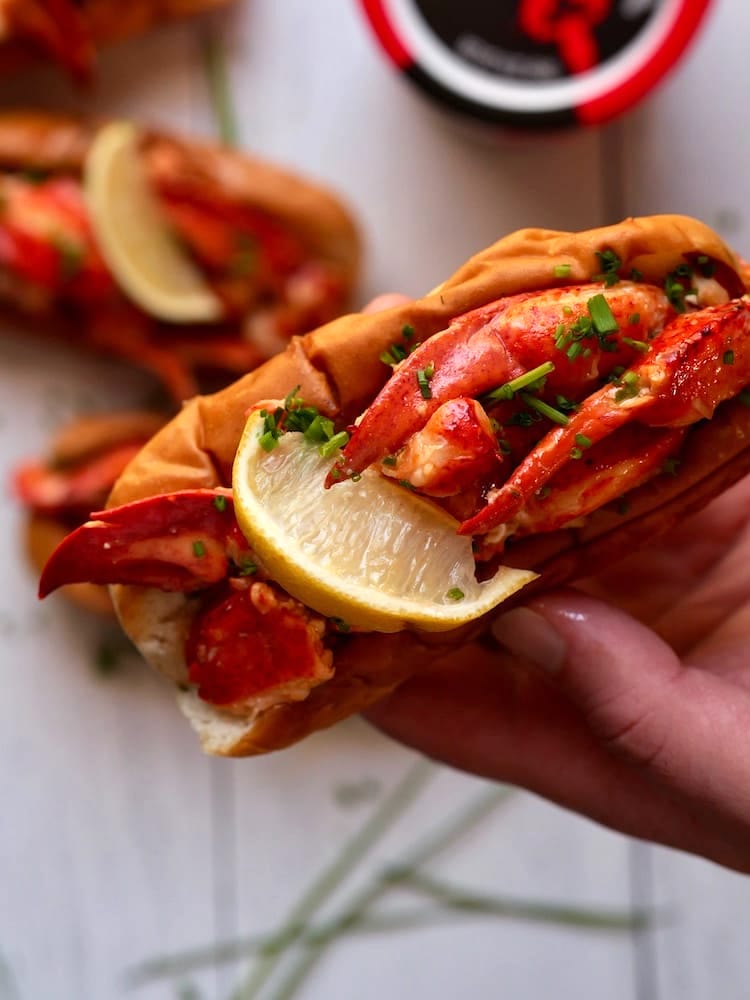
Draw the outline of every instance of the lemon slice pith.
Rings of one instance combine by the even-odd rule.
[[[317,446],[306,441],[300,432],[285,433],[271,452],[264,451],[257,441],[263,430],[263,418],[256,412],[250,416],[236,455],[233,473],[234,504],[239,525],[267,573],[291,595],[319,613],[369,631],[396,632],[410,625],[429,631],[449,630],[483,615],[537,576],[532,572],[503,567],[489,580],[480,584],[475,578],[471,539],[455,534],[458,522],[435,505],[411,493],[370,469],[356,482],[343,482],[326,491],[323,484],[334,459],[321,458]]]
[[[118,121],[106,125],[97,132],[86,159],[84,174],[84,188],[92,225],[102,255],[122,290],[145,311],[157,318],[172,322],[209,322],[219,320],[224,312],[222,304],[188,256],[172,236],[149,185],[138,150],[139,133],[129,122]]]

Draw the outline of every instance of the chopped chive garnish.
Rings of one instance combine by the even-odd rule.
[[[407,352],[403,347],[398,344],[394,344],[390,349],[381,353],[379,357],[380,360],[387,365],[392,366],[396,366],[407,357]]]
[[[501,453],[507,455],[511,453],[511,447],[509,443],[506,439],[498,439],[498,446]]]
[[[239,565],[239,576],[250,576],[256,573],[259,567],[253,561],[248,558],[243,558]]]
[[[573,314],[573,310],[571,306],[568,305],[564,305],[562,310],[564,315],[569,316]]]
[[[529,427],[535,422],[540,421],[540,415],[535,412],[521,411],[512,415],[507,424],[514,426]]]
[[[271,452],[278,444],[278,434],[271,431],[268,431],[258,437],[258,441],[261,447],[267,452]]]
[[[591,439],[586,436],[582,434],[575,434],[575,441],[578,446],[583,449],[587,449],[591,447],[592,443]]]
[[[433,373],[434,373],[434,366],[428,366],[423,369],[419,369],[416,374],[416,379],[421,395],[423,399],[432,399],[432,392],[429,383]]]
[[[82,249],[66,239],[58,239],[54,245],[58,255],[59,270],[61,278],[66,281],[72,280],[81,272],[84,262],[84,253]]]
[[[334,426],[333,421],[318,414],[317,413],[303,433],[304,438],[309,441],[315,443],[320,443],[330,440],[334,435]]]
[[[334,627],[337,631],[343,633],[347,633],[351,631],[351,625],[341,618],[337,617],[331,617],[329,620]]]
[[[587,301],[587,308],[594,326],[598,334],[606,334],[615,332],[619,330],[619,325],[606,299],[603,294],[597,294]]]
[[[619,275],[619,271],[622,265],[622,261],[614,251],[609,250],[595,252],[601,264],[602,268],[602,272],[593,276],[592,280],[601,281],[608,287],[618,283],[620,279]]]
[[[405,479],[398,480],[398,484],[403,487],[410,490],[414,490],[415,488],[411,482]]]
[[[445,595],[447,599],[454,601],[458,601],[463,599],[465,595],[463,591],[459,587],[455,587],[448,590]]]
[[[541,400],[527,393],[524,392],[520,394],[523,401],[527,406],[561,426],[566,426],[569,422],[567,417],[558,410]]]
[[[631,325],[637,325],[640,321],[640,314],[636,312],[630,315],[627,322]]]
[[[572,459],[577,460],[581,459],[583,453],[581,449],[577,447],[571,448],[570,456]]]
[[[553,271],[555,277],[561,278],[568,277],[571,272],[571,264],[561,264],[554,266]]]
[[[715,272],[716,266],[715,262],[705,255],[700,255],[697,259],[697,263],[702,276],[709,278],[713,276]]]
[[[345,430],[333,435],[329,440],[320,444],[318,450],[320,455],[325,458],[331,457],[349,441],[349,434]]]
[[[578,409],[578,404],[574,401],[570,400],[563,395],[559,394],[555,398],[556,407],[563,412],[571,412]]]
[[[205,547],[204,543],[200,540],[195,540],[192,545],[192,550],[194,555],[198,558],[202,558],[205,554]]]
[[[621,342],[626,345],[632,347],[632,348],[641,352],[649,352],[650,346],[647,342],[627,337],[622,337]]]
[[[405,324],[402,328],[402,337],[407,341],[412,339],[415,333],[414,327],[410,324]]]
[[[616,366],[606,378],[605,382],[610,383],[618,383],[625,370],[624,366]]]
[[[511,399],[516,392],[530,387],[552,372],[556,366],[551,362],[546,362],[493,390],[484,397],[487,402],[494,402]]]
[[[567,348],[566,354],[569,360],[573,361],[583,353],[584,348],[580,341],[576,341]]]
[[[394,467],[397,463],[397,459],[395,455],[390,455],[382,458],[382,464],[390,467]]]
[[[643,275],[641,271],[635,268],[631,268],[630,277],[633,282],[639,282],[643,280]]]
[[[284,409],[288,410],[296,404],[301,404],[301,400],[296,397],[301,388],[301,384],[297,384],[287,395],[284,400]]]
[[[617,389],[614,396],[614,400],[618,403],[637,396],[639,391],[639,379],[635,372],[626,372],[622,378],[621,387]]]
[[[227,501],[225,496],[220,495],[213,498],[213,504],[220,513],[226,511]]]
[[[722,361],[724,365],[733,365],[735,359],[733,350],[727,350],[723,355]]]
[[[549,485],[545,485],[537,491],[536,496],[539,499],[545,499],[551,494],[552,490]]]
[[[745,389],[738,394],[738,398],[741,403],[745,406],[750,407],[750,389]]]
[[[677,312],[681,313],[685,312],[685,297],[689,294],[695,294],[695,289],[687,289],[681,279],[691,276],[691,269],[686,265],[681,265],[666,276],[664,286],[666,295],[669,301]]]

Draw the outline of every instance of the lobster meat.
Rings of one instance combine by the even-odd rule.
[[[189,680],[197,685],[201,698],[236,713],[247,709],[247,699],[298,700],[307,696],[310,687],[331,676],[332,655],[323,638],[336,627],[283,592],[263,574],[235,519],[231,490],[219,488],[214,490],[188,490],[146,499],[122,507],[92,513],[91,519],[64,538],[40,578],[40,597],[83,576],[88,583],[133,583],[166,591],[202,594],[201,608],[192,620],[185,646]]]
[[[741,264],[704,226],[678,217],[655,217],[581,234],[516,233],[485,251],[430,296],[375,315],[347,317],[296,342],[285,354],[219,394],[191,403],[132,462],[110,496],[111,507],[76,530],[59,548],[41,575],[40,594],[82,577],[120,585],[112,591],[122,622],[153,663],[184,688],[179,698],[208,752],[239,755],[277,748],[368,705],[467,634],[430,640],[408,632],[385,636],[346,630],[304,606],[270,579],[235,526],[227,483],[247,411],[262,400],[297,397],[352,434],[336,467],[341,478],[372,465],[444,506],[473,534],[480,575],[491,574],[498,559],[540,573],[536,588],[570,581],[629,553],[750,471],[750,302],[745,300]],[[264,629],[273,620],[276,647]]]
[[[465,511],[465,480],[449,477],[450,447],[468,457],[465,427],[441,420],[444,410],[469,397],[484,419],[497,427],[494,437],[484,433],[484,454],[488,457],[494,443],[494,464],[473,477],[476,509],[462,520],[461,533],[483,537],[484,554],[513,534],[539,532],[561,524],[556,477],[566,470],[565,519],[573,521],[657,474],[682,443],[684,427],[712,416],[718,404],[739,394],[750,382],[750,301],[731,300],[715,282],[703,280],[696,289],[675,283],[671,303],[664,289],[622,281],[602,292],[601,286],[588,285],[508,298],[464,316],[401,360],[389,381],[358,423],[327,483],[331,486],[379,461],[380,470],[435,498],[461,494]],[[511,443],[515,424],[537,418],[538,436],[518,462]],[[578,492],[578,501],[570,504],[571,488]],[[430,424],[442,421],[439,435]],[[475,400],[484,399],[485,412]]]

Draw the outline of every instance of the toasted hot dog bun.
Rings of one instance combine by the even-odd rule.
[[[232,464],[249,406],[261,399],[285,397],[298,384],[302,398],[326,414],[348,422],[366,408],[389,374],[378,356],[400,338],[404,324],[415,326],[422,339],[445,328],[453,318],[506,295],[587,281],[602,269],[596,252],[611,250],[623,260],[622,274],[639,271],[644,281],[661,285],[667,274],[686,261],[704,255],[716,263],[716,277],[734,297],[744,292],[737,258],[712,230],[692,218],[667,215],[635,219],[578,234],[529,229],[513,233],[474,257],[426,297],[374,314],[346,316],[294,341],[286,351],[220,393],[192,400],[135,458],[116,485],[109,502],[113,506],[170,491],[230,485]],[[201,702],[188,686],[183,648],[196,600],[151,589],[120,586],[112,588],[114,604],[126,632],[156,668],[185,688],[180,702],[209,753],[238,756],[279,749],[370,705],[443,652],[470,662],[474,648],[467,629],[435,636],[406,632],[390,635],[371,634],[348,637],[336,651],[334,677],[314,688],[305,701],[274,706],[241,720]],[[540,579],[522,592],[521,601],[536,589],[580,578],[626,554],[740,478],[750,467],[750,408],[730,402],[710,421],[691,429],[683,464],[685,476],[660,478],[630,492],[627,516],[603,510],[588,517],[584,526],[517,541],[503,561],[538,570]],[[556,265],[570,265],[564,279],[555,276]]]

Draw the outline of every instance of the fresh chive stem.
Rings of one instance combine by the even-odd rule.
[[[479,893],[467,892],[441,879],[433,878],[412,870],[400,881],[401,885],[421,892],[449,907],[468,912],[525,919],[547,923],[566,924],[595,930],[618,931],[629,931],[643,929],[650,923],[648,911],[638,909],[628,912],[608,910],[598,910],[560,905],[530,902],[511,898],[500,898]]]
[[[380,804],[361,829],[344,847],[332,864],[325,869],[300,897],[277,932],[268,939],[267,951],[263,952],[251,976],[234,994],[234,1000],[251,1000],[257,996],[274,971],[284,948],[299,941],[307,928],[308,921],[360,862],[367,853],[417,797],[436,772],[434,766],[421,759],[410,769],[402,780]]]
[[[319,942],[315,948],[309,948],[279,987],[273,1000],[289,1000],[322,956],[325,948],[341,931],[351,926],[391,887],[398,886],[404,877],[426,863],[453,844],[459,837],[468,832],[498,806],[513,794],[512,789],[500,788],[479,797],[476,802],[452,817],[447,823],[407,852],[398,865],[384,868],[373,882],[356,894],[350,904],[338,917],[336,931]],[[232,1000],[246,1000],[246,997],[237,997]]]
[[[515,393],[533,384],[554,371],[555,367],[554,362],[546,362],[493,390],[486,395],[485,399],[492,402],[511,399]]]
[[[239,133],[236,114],[232,97],[225,49],[222,42],[213,31],[208,30],[203,34],[201,50],[204,73],[209,93],[210,104],[220,140],[224,145],[235,147],[239,145]]]
[[[569,419],[567,416],[547,403],[540,399],[527,393],[521,393],[521,398],[526,405],[537,412],[541,415],[546,417],[555,423],[561,426],[567,426]]]
[[[590,317],[598,334],[603,335],[619,331],[619,325],[604,295],[599,293],[588,300],[587,305]]]

